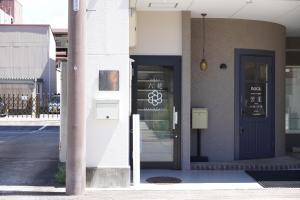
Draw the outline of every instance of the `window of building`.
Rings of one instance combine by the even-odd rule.
[[[285,70],[286,100],[286,117],[285,115],[286,123],[286,133],[300,133],[300,66],[287,66]]]

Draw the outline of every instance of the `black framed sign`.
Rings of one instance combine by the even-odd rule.
[[[266,114],[266,84],[264,83],[248,83],[246,84],[245,103],[245,112],[247,116],[265,116]]]

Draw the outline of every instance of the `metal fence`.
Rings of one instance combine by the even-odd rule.
[[[59,117],[60,113],[60,95],[56,95],[40,94],[36,95],[20,94],[0,94],[0,116],[9,118],[12,117],[21,117],[32,118]]]

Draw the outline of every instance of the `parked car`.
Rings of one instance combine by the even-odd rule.
[[[60,113],[60,95],[55,95],[51,96],[51,97],[48,104],[48,111],[49,113],[53,113],[57,114]]]
[[[8,112],[8,109],[3,99],[0,97],[0,117],[4,117],[7,116]]]

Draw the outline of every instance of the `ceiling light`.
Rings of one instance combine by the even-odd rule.
[[[173,2],[152,2],[154,3],[149,3],[148,7],[151,8],[177,8],[178,4],[179,3]]]

